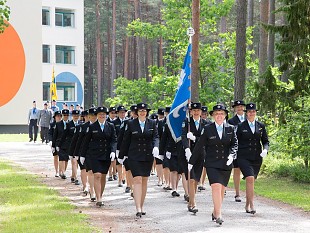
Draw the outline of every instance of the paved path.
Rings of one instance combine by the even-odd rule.
[[[180,186],[181,198],[172,198],[169,192],[163,191],[162,188],[156,186],[156,176],[151,176],[145,204],[145,210],[148,214],[141,219],[135,221],[135,209],[133,200],[124,192],[124,188],[118,188],[116,181],[108,182],[104,196],[104,200],[105,206],[101,208],[95,208],[94,203],[90,203],[88,198],[83,196],[81,191],[81,187],[70,184],[69,179],[63,180],[54,177],[52,158],[49,146],[38,143],[6,143],[0,142],[0,159],[6,159],[11,161],[42,177],[42,182],[54,188],[59,191],[61,195],[67,196],[73,204],[77,206],[77,212],[87,213],[90,217],[89,223],[101,229],[100,232],[149,232],[156,233],[175,232],[184,233],[220,232],[225,231],[244,233],[243,232],[305,232],[310,233],[310,214],[289,206],[263,198],[256,197],[256,208],[258,213],[254,216],[245,213],[244,208],[244,195],[243,202],[239,203],[234,202],[234,195],[232,191],[228,191],[224,201],[222,214],[225,221],[221,227],[211,221],[212,203],[210,192],[210,188],[197,194],[197,203],[200,211],[195,216],[187,212],[186,205],[183,199],[183,193]],[[70,174],[68,170],[67,175]]]

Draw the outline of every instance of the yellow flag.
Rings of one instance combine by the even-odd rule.
[[[56,100],[57,102],[57,90],[55,77],[54,68],[53,66],[52,79],[52,81],[50,85],[50,88],[51,100]]]

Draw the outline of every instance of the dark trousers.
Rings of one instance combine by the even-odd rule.
[[[37,123],[37,119],[31,119],[29,125],[29,138],[34,140],[35,141],[37,140],[38,128]],[[34,137],[33,134],[33,128],[34,130]]]
[[[41,126],[40,136],[43,143],[45,141],[47,144],[49,141],[48,136],[48,132],[49,128],[47,127],[43,127]]]

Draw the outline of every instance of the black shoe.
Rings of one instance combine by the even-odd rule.
[[[189,202],[189,195],[184,194],[184,200],[188,202]]]
[[[63,179],[66,179],[67,178],[65,174],[63,174],[59,176]]]
[[[113,175],[113,179],[116,180],[118,179],[117,175]]]
[[[59,177],[59,174],[57,173],[56,172],[55,177]]]
[[[198,189],[200,191],[205,190],[207,189],[203,186],[199,186]]]
[[[235,198],[235,202],[241,202],[240,196],[238,195],[236,195]]]
[[[125,184],[125,180],[122,180],[122,184]]]
[[[165,188],[167,189],[165,190],[171,190],[173,189],[169,186]]]
[[[126,187],[125,192],[126,193],[130,193],[130,189],[131,191],[130,187]]]
[[[174,191],[171,193],[172,197],[177,197],[177,193],[178,192]]]
[[[36,140],[34,140],[34,143],[36,143]]]
[[[80,185],[80,184],[79,180],[75,180],[74,183],[76,185]]]
[[[98,202],[96,202],[96,206],[100,207],[104,205],[102,201]]]
[[[137,212],[136,215],[137,218],[141,218],[142,216],[142,212]]]
[[[32,140],[34,139],[30,138],[29,142],[34,141]]]
[[[122,184],[118,184],[118,187],[123,187],[123,185]]]
[[[71,183],[75,183],[75,178],[71,177]]]
[[[114,178],[110,177],[109,176],[108,181],[113,181],[113,179]]]
[[[256,214],[256,210],[252,210],[251,209],[250,214],[254,214],[252,215]]]
[[[96,199],[96,197],[91,195],[90,193],[90,199],[93,203]]]
[[[216,220],[216,224],[217,223],[220,225],[222,225],[223,221],[224,222],[221,218],[217,218]]]
[[[188,211],[195,214],[199,211],[198,210],[194,205],[193,207],[189,206],[188,207]]]
[[[133,199],[134,197],[134,195],[132,191],[131,196]]]
[[[212,214],[212,221],[215,221],[216,219],[213,213]]]
[[[146,212],[141,212],[142,215],[146,215]]]

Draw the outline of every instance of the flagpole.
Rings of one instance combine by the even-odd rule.
[[[190,132],[190,110],[189,110],[191,106],[191,86],[190,84],[189,91],[190,91],[190,95],[188,101],[187,115],[188,123],[188,132]],[[195,33],[194,29],[191,27],[189,27],[187,31],[187,35],[189,36],[189,44],[191,45],[192,43],[192,38]],[[188,170],[188,191],[189,199],[191,199],[190,194],[190,170]],[[189,65],[190,63],[190,70],[191,70],[192,52],[192,48],[191,46],[190,54],[190,60]],[[188,139],[189,147],[190,150],[191,148],[190,143],[190,139]],[[189,78],[191,82],[191,73],[192,73],[191,71],[189,77]],[[189,207],[194,207],[192,206],[191,206]],[[191,204],[193,204],[192,202]]]

